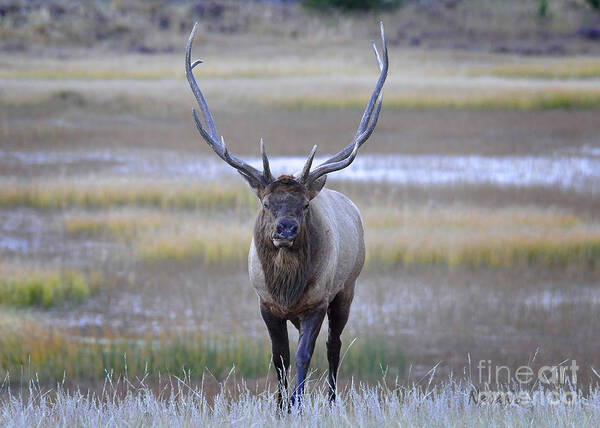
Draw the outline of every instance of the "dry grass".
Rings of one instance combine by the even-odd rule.
[[[248,250],[252,234],[252,225],[249,221],[242,222],[221,216],[219,220],[203,219],[199,217],[171,228],[166,228],[159,232],[151,233],[140,239],[138,246],[138,256],[143,260],[149,262],[174,261],[182,262],[189,261],[199,261],[211,266],[233,267],[231,266],[243,267],[247,264]]]
[[[367,266],[376,267],[406,265],[431,265],[479,267],[556,266],[576,265],[585,268],[596,268],[600,261],[600,224],[569,214],[517,207],[496,210],[451,208],[390,210],[386,212],[370,211],[365,215],[367,251]]]
[[[476,110],[496,109],[530,111],[565,108],[594,109],[600,105],[600,92],[594,81],[586,79],[598,70],[598,60],[582,61],[578,57],[565,59],[558,67],[548,60],[530,61],[525,65],[516,65],[502,57],[486,56],[470,58],[462,64],[463,59],[445,53],[419,55],[399,49],[390,52],[391,58],[399,59],[391,69],[386,84],[384,109],[421,110],[433,109]],[[364,108],[378,74],[367,46],[358,52],[356,47],[323,45],[317,50],[312,46],[294,46],[300,53],[290,54],[288,42],[258,48],[203,46],[198,48],[206,63],[196,69],[197,78],[213,110],[223,108],[230,114],[240,106],[250,111],[259,104],[261,108],[279,108],[312,110]],[[168,118],[188,118],[192,100],[180,67],[181,56],[169,55],[145,57],[133,55],[99,57],[93,56],[85,61],[70,59],[66,61],[48,60],[48,64],[10,56],[6,61],[10,66],[0,71],[0,77],[6,81],[0,106],[10,116],[20,117],[35,112],[49,114],[72,107],[76,109]],[[573,80],[540,79],[553,74]],[[70,94],[71,98],[61,99],[61,94]],[[138,67],[140,61],[148,65],[142,69]],[[506,78],[518,76],[523,79]]]
[[[165,216],[154,212],[132,212],[118,213],[112,212],[93,215],[87,214],[67,214],[63,221],[64,230],[72,236],[81,237],[100,235],[106,235],[112,238],[124,240],[130,240],[143,233],[161,226],[165,220]]]
[[[453,109],[486,110],[494,109],[513,110],[583,109],[600,107],[600,91],[595,90],[563,89],[547,89],[540,90],[517,90],[509,89],[490,93],[489,91],[471,92],[466,93],[459,91],[448,93],[430,91],[417,94],[387,95],[384,102],[385,109],[421,110],[436,109]],[[364,97],[341,96],[337,97],[314,95],[309,95],[281,101],[274,101],[275,104],[284,108],[295,109],[334,109],[357,108],[363,107],[365,102]]]
[[[244,209],[244,217],[235,215],[235,211],[218,211],[204,210],[187,213],[168,211],[161,213],[154,211],[128,209],[124,211],[103,212],[92,214],[67,214],[63,221],[63,227],[72,237],[92,237],[96,235],[104,235],[110,238],[134,242],[137,256],[140,260],[151,263],[160,262],[174,262],[199,261],[209,266],[234,267],[244,267],[247,261],[248,250],[251,238],[253,213]]]
[[[152,57],[131,54],[118,57],[110,57],[101,59],[93,58],[83,61],[73,59],[66,68],[64,63],[50,59],[37,67],[31,67],[35,63],[23,58],[13,58],[12,67],[0,70],[0,78],[9,79],[27,79],[64,80],[68,79],[87,80],[141,80],[178,79],[182,78],[181,65],[174,61],[177,57],[164,55]],[[264,61],[248,58],[248,54],[235,56],[227,52],[214,52],[211,56],[216,58],[196,69],[195,74],[198,80],[217,79],[241,79],[338,75],[368,73],[372,68],[356,63],[350,70],[348,62],[338,58],[330,58],[317,51],[316,57],[308,58],[288,53],[283,53]],[[151,67],[139,68],[139,61],[150,63]],[[215,61],[218,54],[219,61]]]
[[[598,411],[600,400],[598,388],[594,387],[582,394],[574,388],[542,388],[537,392],[518,387],[510,389],[511,394],[497,395],[505,400],[495,402],[475,400],[478,395],[467,379],[458,380],[453,377],[439,385],[427,384],[429,377],[420,383],[405,387],[396,385],[384,378],[376,387],[357,382],[340,389],[337,402],[328,403],[326,381],[310,379],[302,407],[291,406],[288,413],[279,411],[274,396],[274,384],[256,389],[244,382],[236,383],[235,376],[216,385],[217,391],[212,397],[205,382],[195,386],[187,376],[170,376],[165,378],[156,392],[141,379],[108,377],[102,390],[97,394],[85,394],[80,391],[70,392],[60,384],[55,390],[47,391],[34,382],[20,394],[8,390],[0,404],[0,423],[6,426],[112,427],[117,425],[136,426],[194,426],[211,427],[251,425],[257,427],[337,427],[344,426],[377,427],[414,427],[429,426],[450,427],[465,426],[558,427],[597,426],[600,422]]]
[[[584,61],[571,60],[530,62],[515,64],[505,64],[486,68],[480,72],[475,72],[476,75],[492,75],[501,77],[516,78],[543,79],[590,79],[600,77],[600,63],[596,59]]]
[[[146,184],[135,181],[84,182],[77,184],[50,181],[25,184],[6,184],[0,187],[0,207],[27,206],[44,210],[84,209],[101,210],[94,213],[75,211],[66,213],[61,226],[72,236],[82,237],[103,234],[110,238],[134,242],[138,259],[151,263],[171,261],[200,261],[208,266],[245,267],[257,202],[254,195],[242,186],[170,183],[157,181]],[[409,204],[402,209],[394,208],[398,202],[385,199],[373,207],[371,199],[366,205],[372,207],[363,212],[365,218],[368,268],[435,265],[454,267],[576,266],[586,269],[596,269],[600,260],[600,227],[596,221],[564,212],[539,208],[512,207],[500,209],[455,206],[450,208],[427,208]]]
[[[497,209],[454,206],[442,208],[407,206],[403,209],[382,206],[364,211],[367,251],[366,268],[390,268],[409,265],[422,266],[428,265],[504,268],[535,266],[546,267],[577,266],[584,269],[595,269],[600,261],[600,225],[595,221],[566,212],[552,211],[531,207],[513,207]],[[175,262],[198,261],[210,266],[245,267],[252,230],[253,213],[249,210],[240,216],[229,214],[207,214],[203,211],[185,214],[169,212],[163,214],[132,210],[119,213],[67,216],[64,223],[66,230],[73,235],[100,233],[134,241],[139,259],[150,263],[171,261]]]
[[[220,183],[213,183],[153,182],[149,180],[144,183],[137,181],[119,180],[111,181],[83,181],[77,184],[65,181],[58,181],[23,183],[3,183],[0,187],[0,206],[6,207],[25,206],[45,210],[53,210],[80,207],[78,208],[94,209],[106,207],[133,206],[149,207],[161,209],[175,208],[180,209],[203,209],[207,210],[228,209],[236,209],[243,210],[257,206],[256,198],[252,193],[240,186],[227,186]]]

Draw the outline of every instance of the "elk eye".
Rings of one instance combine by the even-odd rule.
[[[303,208],[305,209],[305,210],[309,208],[309,203],[306,203]]]
[[[263,207],[266,209],[268,209],[268,204],[267,203],[263,203]]]

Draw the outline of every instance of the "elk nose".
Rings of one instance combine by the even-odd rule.
[[[298,225],[296,221],[292,219],[281,219],[278,224],[276,231],[277,237],[284,239],[294,239],[297,235]]]

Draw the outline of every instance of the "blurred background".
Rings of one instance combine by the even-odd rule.
[[[421,383],[435,367],[436,379],[467,375],[477,385],[476,364],[480,359],[510,367],[555,365],[574,358],[580,367],[579,384],[596,383],[600,360],[600,6],[596,0],[317,0],[291,1],[36,1],[0,0],[0,368],[5,384],[23,385],[32,378],[50,386],[57,381],[92,389],[101,387],[106,374],[154,381],[164,373],[223,380],[235,365],[235,374],[260,390],[273,381],[269,371],[270,345],[247,274],[246,258],[258,203],[241,179],[212,152],[197,132],[190,112],[195,102],[184,75],[184,48],[195,20],[200,22],[192,56],[203,61],[194,73],[231,151],[258,165],[259,139],[263,137],[276,173],[296,172],[314,143],[322,159],[351,142],[379,73],[370,42],[379,39],[379,19],[385,23],[391,63],[378,127],[351,167],[329,177],[328,186],[346,193],[362,211],[366,230],[367,258],[344,337],[341,377],[373,382]],[[318,340],[314,366],[317,379],[326,367],[324,340]],[[290,327],[294,352],[297,333]]]

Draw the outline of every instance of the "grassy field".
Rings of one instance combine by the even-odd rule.
[[[0,426],[160,425],[280,425],[565,426],[597,424],[600,355],[600,183],[598,175],[600,92],[598,47],[573,34],[590,10],[562,2],[551,3],[551,18],[538,21],[527,2],[466,2],[454,6],[409,4],[383,16],[390,41],[391,66],[379,126],[359,156],[370,161],[349,167],[347,176],[331,174],[326,185],[349,196],[361,210],[368,254],[343,340],[340,401],[329,408],[325,396],[325,325],[318,340],[306,409],[279,416],[271,399],[275,386],[267,335],[247,273],[247,252],[259,203],[242,181],[219,161],[196,133],[190,111],[194,104],[181,67],[188,18],[186,3],[150,12],[133,2],[115,24],[123,33],[110,33],[96,45],[74,26],[69,41],[59,39],[64,18],[48,21],[38,11],[29,16],[35,26],[6,27],[13,15],[0,23],[1,46],[20,40],[32,41],[27,50],[3,50],[0,62],[0,391]],[[378,72],[369,46],[375,15],[312,16],[296,7],[261,3],[261,8],[226,1],[223,16],[200,28],[194,56],[204,60],[196,76],[232,152],[257,162],[261,136],[271,157],[285,172],[316,143],[320,157],[337,151],[351,140]],[[576,404],[483,403],[472,392],[490,386],[476,375],[476,361],[486,361],[509,368],[557,366],[575,359],[580,368],[577,385],[561,385],[561,395],[575,388],[582,391]],[[400,156],[406,170],[397,172],[398,181],[361,176]],[[167,29],[154,33],[138,26],[137,13],[171,16]],[[83,7],[93,16],[113,16],[116,2]],[[519,389],[507,381],[495,387],[516,393]],[[290,327],[292,353],[299,334]],[[435,21],[439,32],[421,31]],[[463,44],[481,34],[479,45]],[[487,16],[487,33],[479,17]],[[156,42],[159,50],[144,54]]]
[[[73,238],[100,237],[136,244],[138,259],[150,262],[173,261],[200,261],[208,265],[219,265],[223,267],[244,267],[252,229],[252,220],[257,207],[255,197],[244,187],[169,184],[158,182],[151,184],[109,182],[101,184],[75,185],[67,183],[42,183],[30,185],[9,185],[0,187],[0,205],[8,208],[29,207],[44,211],[59,211],[64,218],[60,227]],[[434,265],[479,267],[558,266],[576,265],[594,270],[597,266],[600,252],[600,226],[593,217],[575,215],[568,210],[553,210],[516,206],[497,209],[458,206],[433,208],[411,205],[400,208],[392,201],[384,205],[372,206],[363,212],[367,231],[367,268],[389,268],[411,265]]]

